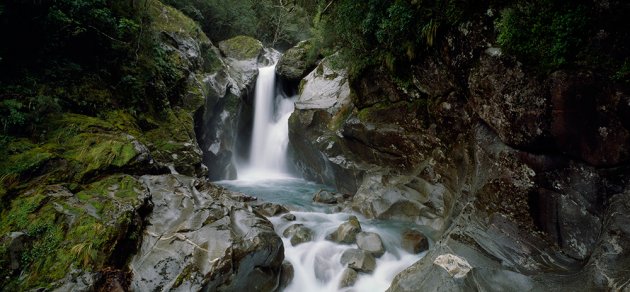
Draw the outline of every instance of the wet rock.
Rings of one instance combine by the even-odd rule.
[[[376,262],[374,257],[371,253],[367,252],[357,249],[347,249],[342,255],[340,260],[341,264],[357,271],[362,272],[369,273],[373,272],[376,266]]]
[[[296,246],[302,243],[310,241],[313,239],[313,231],[301,224],[294,224],[285,229],[282,236],[290,238],[291,245]]]
[[[345,244],[352,244],[356,242],[356,237],[359,232],[361,232],[361,226],[356,216],[350,216],[349,220],[343,223],[332,233],[326,237],[326,239]]]
[[[287,261],[283,261],[281,269],[279,288],[282,289],[286,288],[291,282],[293,280],[295,272],[294,269],[293,265],[289,262]]]
[[[282,216],[282,220],[283,219],[287,221],[294,221],[296,220],[296,216],[294,214],[288,213],[290,214],[286,214]]]
[[[22,257],[22,253],[30,248],[32,244],[32,239],[26,234],[22,232],[11,232],[8,236],[8,238],[4,240],[8,241],[8,245],[7,250],[10,259],[9,266],[10,270],[16,270],[20,269],[20,264]]]
[[[150,223],[145,232],[141,248],[129,265],[134,274],[130,287],[137,291],[150,291],[158,289],[165,289],[221,291],[269,291],[275,288],[279,280],[284,251],[281,239],[275,234],[272,224],[263,217],[250,211],[245,203],[232,199],[233,195],[224,189],[210,185],[198,186],[195,179],[178,175],[165,175],[163,176],[144,176],[140,179],[146,184],[152,197],[155,207],[148,219]]]
[[[316,62],[315,58],[309,58],[309,51],[312,46],[311,42],[307,40],[300,42],[295,46],[287,50],[279,60],[276,69],[277,74],[290,81],[298,81],[304,77],[316,66]]]
[[[353,286],[356,282],[358,277],[358,272],[353,269],[349,268],[347,268],[343,270],[341,278],[339,285],[339,288],[344,288]]]
[[[267,202],[256,206],[254,206],[254,209],[264,216],[269,217],[271,217],[289,212],[289,210],[285,207],[281,205],[273,203]]]
[[[334,204],[338,202],[338,198],[331,192],[324,190],[319,190],[318,192],[314,194],[313,199],[314,202],[322,203],[327,204]]]
[[[385,253],[385,249],[381,238],[378,234],[371,232],[361,232],[356,235],[356,242],[358,247],[362,250],[368,252],[372,254],[376,257],[380,257]]]
[[[551,102],[553,110],[551,125],[551,130],[555,142],[562,151],[596,166],[613,166],[630,160],[630,124],[627,123],[628,119],[620,109],[628,108],[629,95],[626,89],[610,87],[599,81],[592,72],[570,72],[558,71],[550,76],[551,90]]]
[[[521,66],[507,64],[503,59],[486,56],[482,56],[478,67],[470,74],[469,83],[473,106],[476,113],[497,132],[502,141],[509,145],[519,147],[542,147],[550,136],[551,106],[548,89],[546,85],[533,76],[527,74]]]
[[[420,232],[415,230],[407,230],[402,233],[402,238],[401,247],[406,251],[410,253],[415,254],[422,252],[428,249],[429,247],[428,239]]]
[[[452,254],[445,254],[439,256],[434,260],[434,264],[439,266],[445,269],[452,277],[456,278],[460,278],[465,277],[472,268],[465,258],[462,258]]]

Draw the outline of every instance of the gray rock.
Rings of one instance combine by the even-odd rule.
[[[296,216],[294,214],[288,213],[290,214],[286,214],[282,216],[282,220],[283,219],[287,221],[294,221],[296,220]]]
[[[289,262],[285,260],[282,264],[280,276],[280,282],[279,287],[281,290],[287,287],[293,279],[295,273],[293,265]]]
[[[357,249],[347,249],[342,255],[340,260],[341,264],[348,267],[360,272],[370,273],[373,272],[376,266],[376,262],[374,257],[371,253],[367,252]]]
[[[210,185],[200,185],[192,178],[179,175],[164,175],[162,176],[144,176],[140,179],[148,188],[155,206],[152,213],[139,251],[132,259],[129,265],[134,274],[130,287],[135,291],[170,290],[201,290],[218,291],[272,290],[278,284],[284,253],[281,239],[275,234],[272,224],[263,217],[250,211],[245,203],[231,199],[234,195],[223,189]]]
[[[381,238],[378,234],[371,232],[361,232],[356,235],[356,242],[358,247],[362,250],[368,252],[372,254],[376,257],[380,257],[385,253],[385,249]]]
[[[343,223],[331,234],[326,237],[326,239],[345,244],[352,244],[356,242],[356,235],[362,231],[361,226],[356,216],[350,216],[349,220]]]
[[[282,236],[289,238],[292,245],[295,246],[305,242],[311,241],[313,238],[313,232],[302,224],[294,224],[285,229]]]
[[[32,243],[32,239],[26,234],[22,232],[11,232],[8,237],[8,245],[7,250],[10,259],[9,266],[10,270],[16,270],[20,269],[20,265],[22,257],[22,253],[27,250],[31,248]]]
[[[253,207],[258,212],[264,216],[269,217],[271,217],[289,212],[289,210],[285,207],[281,205],[273,203],[267,202]]]
[[[339,288],[344,288],[353,286],[355,284],[358,277],[358,272],[353,269],[349,268],[347,268],[343,270],[340,283],[339,284]]]
[[[401,246],[404,250],[410,253],[415,254],[422,252],[428,249],[429,247],[428,239],[420,232],[416,230],[407,230],[402,233],[402,237]]]
[[[315,58],[309,58],[309,51],[312,46],[311,42],[307,40],[299,43],[295,46],[287,50],[279,60],[276,69],[277,74],[289,80],[298,81],[307,75],[309,71],[313,69],[316,65],[316,61]]]
[[[318,192],[314,194],[313,199],[314,202],[322,203],[327,204],[334,204],[338,202],[338,198],[332,193],[328,191],[324,190],[319,190]]]

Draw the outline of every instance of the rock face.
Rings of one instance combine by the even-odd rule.
[[[304,77],[316,66],[315,59],[309,57],[309,51],[312,45],[308,40],[299,43],[295,46],[287,50],[279,60],[276,69],[278,75],[290,81],[299,81]]]
[[[362,250],[370,253],[376,257],[380,257],[385,253],[385,249],[381,238],[378,234],[371,232],[361,232],[356,235],[356,242],[358,247]]]
[[[348,221],[343,223],[331,234],[326,238],[339,243],[348,244],[352,244],[356,242],[356,238],[358,233],[362,231],[361,226],[356,216],[351,216]]]
[[[260,41],[246,36],[238,36],[219,43],[219,49],[214,48],[210,53],[213,65],[200,81],[204,89],[205,99],[205,105],[204,110],[197,113],[196,122],[196,132],[203,150],[203,163],[209,167],[209,177],[214,180],[236,178],[236,171],[233,156],[244,153],[249,149],[237,149],[236,140],[238,139],[245,142],[238,145],[248,145],[247,140],[250,136],[253,113],[253,91],[258,73],[258,67],[268,66],[274,60],[278,58],[278,52],[268,49],[264,49]]]
[[[131,260],[129,267],[134,273],[130,287],[137,291],[149,291],[157,289],[224,291],[241,291],[250,289],[258,291],[272,291],[277,287],[284,255],[281,239],[274,233],[272,224],[264,218],[248,210],[244,203],[232,200],[226,191],[199,182],[193,178],[177,175],[165,175],[163,176],[144,176],[140,179],[147,185],[155,205],[138,254]]]
[[[405,220],[428,227],[425,233],[436,244],[429,249],[426,256],[396,277],[389,291],[413,291],[439,288],[450,291],[487,290],[613,290],[626,288],[630,274],[621,272],[627,247],[618,240],[630,237],[629,231],[608,220],[625,220],[618,208],[625,208],[624,198],[630,187],[628,166],[630,96],[626,88],[588,71],[567,69],[547,74],[533,71],[489,44],[496,43],[492,27],[497,17],[490,14],[445,34],[441,52],[410,63],[410,76],[403,84],[384,69],[368,68],[348,82],[344,69],[333,69],[327,58],[302,80],[299,99],[290,121],[290,137],[297,169],[308,177],[336,186],[339,190],[353,194],[351,208],[369,218]],[[455,278],[435,260],[446,253],[466,260],[472,269],[460,278]],[[423,251],[426,240],[416,239],[406,247],[411,252]],[[609,257],[603,250],[614,251]],[[462,271],[466,265],[456,265]]]
[[[456,279],[465,277],[472,268],[468,262],[463,258],[450,254],[445,254],[437,257],[433,263],[438,266],[442,267],[447,271],[450,276]]]

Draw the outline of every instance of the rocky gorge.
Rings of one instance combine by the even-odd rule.
[[[627,163],[630,158],[630,95],[627,87],[586,69],[561,69],[539,75],[499,47],[493,27],[498,14],[488,13],[445,33],[440,51],[410,65],[411,81],[404,85],[381,67],[374,67],[354,76],[339,53],[313,58],[309,52],[311,41],[301,42],[281,54],[252,37],[239,36],[214,44],[194,22],[179,11],[158,1],[149,1],[154,29],[160,37],[160,45],[178,69],[183,94],[172,99],[159,116],[139,116],[117,109],[95,116],[69,112],[51,117],[39,140],[16,139],[6,145],[6,156],[0,164],[0,197],[2,201],[0,228],[0,288],[10,290],[99,291],[281,291],[290,286],[297,272],[285,253],[288,248],[313,247],[321,240],[347,246],[338,260],[344,268],[333,288],[350,292],[358,277],[373,273],[394,246],[415,255],[422,253],[394,277],[387,291],[603,290],[624,291],[630,289],[630,174]],[[321,184],[324,189],[313,194],[315,203],[336,220],[331,232],[303,221],[309,211],[300,205],[276,204],[213,182],[238,178],[238,168],[250,159],[254,124],[254,96],[259,69],[276,63],[276,91],[294,99],[295,109],[288,120],[288,168],[292,174]],[[414,228],[394,233],[381,232],[370,224],[383,221],[401,222]]]

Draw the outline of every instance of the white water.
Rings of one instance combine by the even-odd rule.
[[[402,230],[413,226],[408,223],[369,220],[358,216],[364,231],[375,232],[381,236],[386,250],[385,254],[376,260],[376,270],[369,274],[360,273],[357,281],[354,286],[340,289],[339,285],[344,267],[340,262],[341,255],[346,249],[357,248],[356,244],[344,246],[324,239],[352,215],[347,213],[332,213],[329,206],[312,203],[313,194],[324,186],[291,177],[287,174],[288,120],[294,109],[293,99],[276,94],[275,73],[275,65],[259,68],[259,75],[256,83],[254,123],[249,162],[238,167],[237,174],[238,180],[217,182],[230,189],[256,196],[260,199],[288,206],[296,216],[296,221],[290,223],[279,216],[270,218],[278,235],[282,237],[285,250],[285,258],[294,266],[294,277],[284,292],[359,291],[384,291],[390,286],[395,275],[421,258],[423,254],[415,255],[409,254],[400,248]],[[300,223],[314,232],[314,240],[293,247],[288,239],[281,235],[288,226]]]
[[[217,182],[229,189],[257,196],[260,200],[273,202],[286,206],[293,210],[291,213],[296,216],[296,220],[291,222],[281,219],[282,215],[270,218],[278,235],[282,238],[285,251],[285,259],[293,264],[295,276],[284,292],[341,292],[358,291],[377,292],[384,291],[390,286],[394,276],[421,258],[424,254],[410,254],[400,248],[401,244],[401,233],[408,228],[417,228],[413,224],[393,221],[370,220],[355,214],[359,219],[363,231],[374,232],[380,235],[386,250],[385,254],[376,260],[376,270],[370,274],[360,273],[357,281],[354,286],[340,289],[339,285],[344,267],[340,262],[341,256],[346,249],[357,248],[357,244],[347,245],[337,244],[324,238],[331,233],[351,215],[347,213],[333,213],[330,206],[312,202],[312,194],[325,186],[295,178],[281,179],[269,179],[225,181]],[[290,242],[290,238],[284,238],[281,233],[292,224],[302,224],[314,232],[314,237],[312,241],[293,246]]]
[[[288,142],[288,121],[290,116],[294,109],[294,104],[293,99],[287,98],[276,94],[275,73],[275,65],[259,68],[259,73],[256,84],[255,100],[254,124],[249,163],[244,166],[239,168],[237,178],[248,180],[288,177],[286,161]]]

